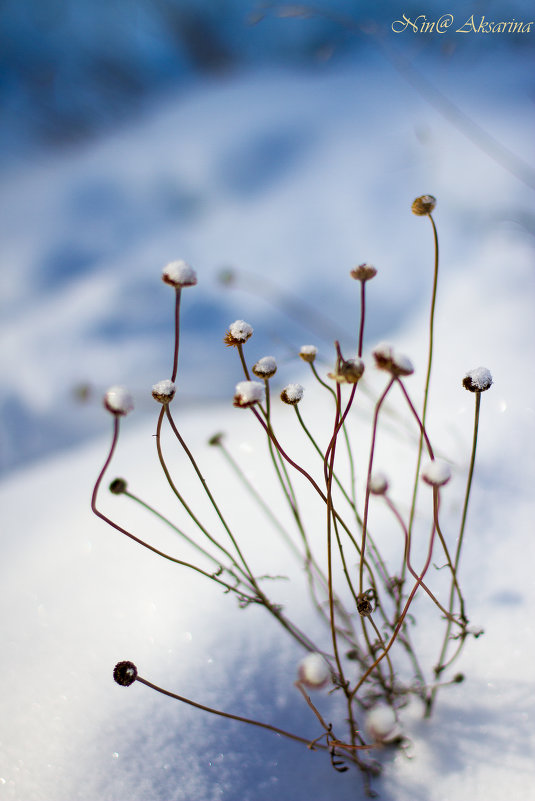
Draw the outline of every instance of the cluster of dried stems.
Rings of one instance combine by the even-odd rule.
[[[434,268],[428,331],[428,353],[423,399],[419,405],[411,399],[404,379],[414,371],[410,361],[385,344],[372,351],[376,367],[385,372],[386,386],[375,402],[371,423],[371,441],[359,507],[349,412],[355,403],[364,366],[362,362],[367,285],[377,271],[365,263],[350,272],[360,286],[360,317],[355,358],[345,358],[336,342],[336,365],[325,381],[315,365],[316,348],[305,345],[299,355],[310,367],[313,380],[333,397],[332,435],[325,450],[321,448],[305,423],[298,407],[303,388],[293,383],[282,391],[281,400],[293,407],[299,423],[323,463],[322,478],[318,483],[308,470],[288,455],[276,434],[272,417],[271,380],[277,368],[271,356],[260,359],[251,369],[257,380],[251,380],[244,347],[253,330],[241,320],[231,325],[224,342],[237,350],[245,380],[237,384],[234,405],[246,409],[255,417],[266,438],[272,466],[295,525],[295,537],[284,529],[286,544],[301,561],[307,577],[311,599],[328,634],[328,648],[317,645],[317,633],[303,632],[268,595],[250,567],[236,532],[232,529],[175,422],[171,409],[178,367],[181,290],[196,283],[195,272],[184,262],[171,262],[162,278],[175,289],[175,339],[171,378],[154,386],[153,397],[161,404],[155,440],[160,464],[171,489],[201,535],[199,540],[176,528],[173,523],[128,489],[125,479],[115,479],[109,486],[112,493],[128,497],[174,528],[211,569],[160,551],[105,515],[97,506],[99,491],[117,445],[121,420],[130,407],[129,397],[119,386],[108,391],[104,403],[113,416],[113,437],[110,451],[96,482],[91,502],[94,513],[115,529],[161,557],[200,574],[237,599],[240,606],[261,605],[306,652],[295,685],[314,714],[316,730],[312,736],[301,736],[270,724],[209,707],[158,687],[139,675],[133,662],[119,662],[113,674],[118,683],[127,686],[135,681],[205,711],[267,729],[316,749],[328,752],[334,769],[342,773],[350,762],[362,770],[367,791],[371,794],[370,780],[380,769],[370,752],[386,744],[402,744],[404,739],[398,724],[398,711],[412,695],[421,698],[426,716],[431,715],[438,687],[462,680],[462,673],[445,680],[444,673],[457,660],[470,631],[458,576],[475,458],[481,393],[493,382],[487,369],[479,368],[466,375],[462,383],[475,397],[473,443],[459,528],[453,541],[442,532],[440,516],[441,493],[451,474],[448,465],[436,457],[426,429],[433,352],[435,307],[439,262],[438,235],[432,214],[436,200],[427,194],[413,201],[412,212],[429,219],[434,238]],[[373,471],[378,428],[387,399],[397,388],[416,427],[413,490],[405,515],[392,500],[385,477]],[[161,431],[166,422],[188,458],[219,520],[224,534],[220,537],[202,523],[174,482],[162,450]],[[437,608],[444,633],[431,681],[427,680],[411,635],[411,607],[417,593],[426,595]],[[394,569],[381,552],[380,544],[368,529],[371,496],[383,499],[404,541],[401,563]],[[295,482],[298,477],[311,485],[324,509],[322,553],[315,552],[298,503]],[[310,697],[309,690],[327,685],[343,697],[348,733],[335,732]],[[419,487],[421,478],[428,484],[429,532],[422,565],[413,563],[412,546]],[[220,434],[210,440],[232,467],[246,492],[250,492],[269,517],[275,518],[226,447]],[[442,603],[431,588],[428,576],[433,560],[440,561],[449,578]],[[349,476],[338,476],[336,455],[341,446],[349,463]],[[367,716],[371,721],[366,734],[363,719]],[[406,679],[406,665],[410,665],[410,680]],[[373,713],[380,708],[381,713],[374,721]]]

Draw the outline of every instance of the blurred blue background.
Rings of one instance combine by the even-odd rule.
[[[368,340],[388,337],[416,313],[428,294],[428,254],[407,211],[415,195],[433,191],[445,212],[442,228],[450,270],[459,270],[490,232],[502,231],[519,245],[533,238],[533,75],[535,34],[460,34],[453,31],[473,14],[475,20],[529,20],[531,2],[425,3],[360,2],[349,0],[273,6],[240,0],[4,0],[0,4],[0,148],[2,269],[0,273],[0,473],[106,430],[99,398],[108,384],[127,383],[136,394],[138,412],[151,411],[150,385],[168,374],[172,316],[169,293],[157,277],[166,261],[186,257],[199,271],[199,287],[185,301],[180,402],[210,404],[229,397],[239,376],[232,355],[220,346],[225,328],[233,319],[250,316],[255,329],[251,360],[271,352],[279,358],[281,381],[292,378],[291,358],[305,341],[323,345],[325,364],[331,359],[333,338],[352,348],[357,303],[345,284],[350,267],[361,261],[376,261],[384,281],[369,299]],[[456,23],[444,34],[393,33],[391,23],[404,15],[415,19],[424,13],[430,22],[451,13]],[[239,276],[225,289],[219,276]]]

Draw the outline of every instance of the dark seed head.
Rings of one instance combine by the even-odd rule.
[[[113,677],[116,683],[122,686],[130,686],[136,679],[138,674],[136,665],[129,661],[123,661],[116,664],[113,673]]]

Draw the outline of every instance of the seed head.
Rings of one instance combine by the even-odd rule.
[[[489,389],[493,382],[492,376],[489,370],[484,367],[478,367],[468,372],[463,379],[462,383],[464,388],[472,392],[481,392]]]
[[[382,495],[386,493],[388,489],[389,484],[387,478],[385,474],[381,472],[378,472],[373,474],[370,478],[368,486],[370,493],[376,495]]]
[[[113,386],[108,389],[104,397],[103,402],[106,409],[116,416],[124,416],[134,409],[133,399],[128,390],[122,386]]]
[[[123,661],[116,664],[113,673],[113,677],[116,683],[122,686],[130,686],[136,680],[138,673],[137,668],[134,663],[127,661]]]
[[[375,360],[376,366],[396,376],[406,376],[410,375],[414,372],[414,368],[409,358],[401,354],[397,353],[391,345],[387,343],[380,343],[373,351],[373,355]]]
[[[237,346],[245,343],[253,334],[253,329],[249,324],[242,320],[237,320],[231,324],[224,338],[224,341],[227,346]]]
[[[297,383],[293,383],[287,385],[282,391],[280,397],[283,402],[289,405],[295,405],[299,403],[303,396],[304,390],[303,386]]]
[[[422,480],[429,485],[435,487],[439,487],[444,485],[451,479],[451,469],[447,463],[440,459],[434,459],[426,464],[421,473]]]
[[[224,437],[224,433],[222,432],[217,432],[208,440],[208,444],[211,446],[216,446],[220,445],[221,442]]]
[[[365,282],[373,278],[377,274],[377,270],[374,266],[364,263],[359,265],[350,271],[350,276],[356,280],[363,282]]]
[[[113,494],[119,495],[125,493],[127,490],[127,482],[122,478],[117,477],[111,482],[109,486],[109,491]]]
[[[431,195],[422,195],[414,200],[412,204],[412,211],[415,215],[420,216],[425,216],[431,214],[435,207],[437,202],[435,197]]]
[[[348,359],[339,358],[334,371],[327,376],[339,383],[345,383],[356,384],[363,374],[365,368],[364,363],[360,358]]]
[[[233,406],[243,408],[252,406],[256,403],[261,402],[264,398],[264,386],[261,382],[255,381],[242,381],[236,385]]]
[[[365,727],[368,733],[373,740],[378,743],[390,743],[396,740],[400,737],[401,733],[394,711],[391,707],[384,703],[379,703],[370,710],[367,714],[365,722]]]
[[[358,595],[357,598],[357,610],[359,614],[363,617],[367,617],[371,615],[374,611],[373,596],[373,591],[369,590]]]
[[[176,392],[176,385],[169,379],[165,379],[153,385],[152,390],[152,397],[161,404],[166,404],[172,401]]]
[[[300,662],[298,666],[298,679],[302,684],[311,689],[320,689],[326,685],[330,678],[330,670],[328,665],[324,658],[318,652],[311,652],[304,657]]]
[[[274,357],[270,356],[265,356],[260,359],[253,365],[252,370],[253,374],[260,378],[267,379],[271,378],[276,373],[277,365]]]
[[[303,345],[300,350],[299,355],[302,360],[308,363],[313,363],[316,357],[317,353],[317,347],[313,345]]]
[[[177,288],[193,286],[197,284],[197,277],[195,272],[189,264],[183,260],[177,260],[169,263],[165,266],[162,272],[162,280],[166,283]]]

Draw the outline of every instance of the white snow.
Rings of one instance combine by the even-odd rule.
[[[155,399],[160,402],[168,402],[173,399],[176,392],[176,384],[169,379],[163,379],[152,386],[152,394]]]
[[[259,377],[268,378],[272,377],[276,373],[277,365],[275,358],[272,356],[266,356],[259,359],[252,368],[254,374]]]
[[[303,397],[304,392],[304,388],[301,384],[297,383],[291,383],[284,387],[281,393],[281,398],[286,404],[294,405],[300,402]]]
[[[5,176],[0,224],[3,247],[1,349],[2,457],[8,467],[55,448],[55,454],[4,476],[0,485],[1,539],[0,584],[3,704],[0,719],[0,797],[13,801],[273,801],[353,801],[364,798],[358,773],[335,773],[325,755],[165,699],[137,683],[121,689],[111,679],[114,664],[133,660],[143,677],[194,700],[316,737],[318,723],[293,685],[302,651],[255,604],[243,609],[207,579],[164,561],[105,525],[88,511],[92,487],[109,451],[112,422],[98,401],[109,382],[125,381],[136,391],[136,413],[122,422],[120,442],[98,500],[106,515],[178,558],[201,559],[194,549],[126,497],[107,492],[106,482],[123,475],[130,489],[192,534],[190,521],[169,491],[154,446],[156,409],[145,391],[154,374],[165,375],[172,358],[172,307],[157,270],[177,249],[203,270],[203,286],[184,299],[178,384],[185,397],[177,423],[258,575],[287,576],[263,584],[307,631],[324,632],[309,600],[302,569],[208,439],[216,429],[269,509],[292,525],[270,467],[265,438],[250,414],[232,408],[231,391],[241,372],[236,355],[221,345],[225,321],[250,314],[262,351],[276,353],[282,387],[298,364],[318,442],[330,442],[335,411],[298,357],[298,342],[316,336],[326,363],[333,364],[333,336],[314,333],[324,316],[339,326],[354,352],[358,310],[348,271],[361,258],[373,258],[380,272],[368,288],[365,347],[385,336],[410,355],[416,368],[410,395],[421,409],[433,259],[430,221],[411,216],[411,201],[424,188],[438,196],[435,218],[442,248],[427,429],[437,452],[455,467],[442,507],[444,534],[455,544],[472,437],[474,399],[461,387],[467,364],[493,363],[494,388],[481,399],[479,442],[460,571],[470,622],[486,632],[468,643],[456,666],[466,681],[442,689],[430,721],[414,703],[398,714],[411,751],[382,750],[383,776],[373,785],[384,801],[534,801],[535,704],[532,673],[535,659],[533,497],[534,382],[525,365],[533,363],[533,242],[530,233],[531,190],[445,119],[387,66],[364,54],[361,62],[309,71],[262,72],[209,80],[103,140],[32,163]],[[472,63],[454,49],[427,76],[487,130],[521,156],[529,152],[532,128],[529,77],[521,47],[503,55],[490,36]],[[392,499],[403,512],[410,503],[418,430],[396,388],[379,424],[376,458],[392,480]],[[371,411],[389,376],[369,370],[357,390],[357,411],[347,418],[358,445],[357,486],[359,503],[366,476]],[[214,276],[228,264],[274,282],[283,308],[297,310],[309,328],[290,329],[264,284],[257,294],[216,286]],[[210,527],[218,522],[176,441],[163,435],[162,446],[178,484]],[[295,416],[273,406],[276,436],[322,480],[322,464],[296,427]],[[417,592],[413,633],[426,667],[437,663],[436,616],[426,595]],[[383,502],[372,498],[369,524],[387,555],[399,560],[404,544]],[[317,553],[324,554],[324,516],[305,487],[300,497]],[[65,404],[66,389],[87,380],[94,389],[87,407]],[[318,694],[326,719],[344,727],[336,694]],[[220,392],[205,403],[206,371]],[[73,448],[79,431],[100,437]],[[411,49],[421,37],[399,38],[395,45]],[[410,555],[416,568],[422,555],[416,537]],[[431,567],[426,577],[434,584],[445,572]],[[328,368],[316,360],[323,379]]]
[[[132,411],[134,407],[134,402],[131,394],[125,387],[116,385],[118,386],[113,386],[106,391],[103,402],[106,408],[112,413],[120,415],[125,415]]]
[[[486,367],[479,367],[471,370],[465,375],[465,379],[469,379],[471,385],[481,391],[489,389],[493,382],[491,373]]]
[[[169,263],[165,266],[162,272],[162,278],[165,282],[177,287],[185,287],[197,285],[197,276],[195,271],[188,263],[183,260],[177,260]]]
[[[232,338],[237,342],[245,342],[251,337],[253,333],[253,329],[251,325],[246,322],[242,320],[235,320],[229,327],[229,331]]]
[[[326,685],[330,677],[330,669],[325,659],[318,653],[313,652],[308,654],[299,662],[298,669],[298,678],[304,685],[311,689],[320,689]]]
[[[448,463],[440,459],[435,459],[427,462],[424,466],[421,472],[421,478],[426,483],[433,486],[442,486],[448,482],[451,478],[451,469]]]
[[[247,406],[259,402],[263,402],[265,389],[264,386],[261,382],[255,381],[240,381],[235,388],[235,404],[242,406]]]
[[[311,363],[315,360],[318,350],[316,346],[312,345],[303,345],[300,349],[299,354],[303,361]]]

